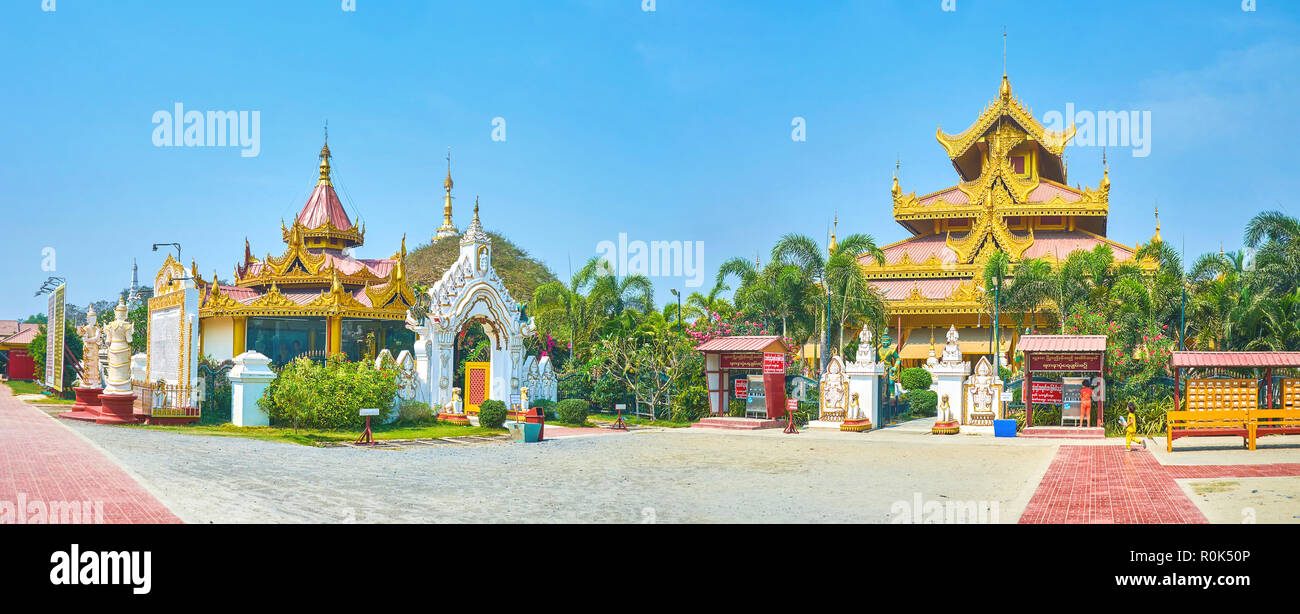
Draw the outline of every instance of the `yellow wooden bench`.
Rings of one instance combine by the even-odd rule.
[[[1271,435],[1300,434],[1300,379],[1285,379],[1282,383],[1280,398],[1282,409],[1258,409],[1251,411],[1249,428],[1250,432],[1250,449],[1255,450],[1256,438]]]
[[[1243,446],[1253,449],[1254,443],[1251,414],[1258,407],[1258,388],[1254,379],[1189,379],[1187,383],[1186,410],[1172,411],[1167,412],[1167,451],[1171,452],[1174,439],[1192,436],[1239,436],[1243,438]]]

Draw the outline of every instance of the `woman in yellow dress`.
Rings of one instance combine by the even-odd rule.
[[[1126,451],[1131,451],[1133,442],[1136,440],[1142,444],[1143,449],[1146,449],[1145,439],[1138,436],[1136,428],[1136,421],[1135,404],[1130,401],[1127,408],[1127,414],[1126,418],[1121,418],[1121,423],[1125,428]]]

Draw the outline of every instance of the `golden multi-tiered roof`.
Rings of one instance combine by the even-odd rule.
[[[349,251],[364,244],[364,227],[356,227],[347,215],[332,185],[329,149],[327,143],[320,152],[320,173],[317,185],[301,211],[289,227],[281,226],[286,249],[279,257],[267,253],[263,259],[256,259],[246,239],[243,262],[235,267],[233,284],[224,285],[205,282],[194,274],[204,292],[201,313],[203,317],[228,315],[245,316],[335,316],[401,320],[414,302],[414,293],[406,276],[406,246],[403,238],[400,250],[388,259],[356,259]]]
[[[989,103],[970,127],[955,136],[938,129],[936,135],[958,175],[958,184],[923,196],[902,192],[896,172],[891,190],[894,219],[914,236],[883,248],[887,260],[883,266],[866,257],[861,262],[870,281],[884,293],[895,315],[981,314],[979,273],[987,259],[1000,250],[1016,261],[1029,258],[1062,259],[1075,250],[1089,250],[1100,243],[1110,245],[1118,261],[1134,259],[1136,249],[1106,239],[1110,184],[1107,169],[1096,188],[1068,186],[1064,149],[1076,133],[1073,125],[1061,132],[1046,130],[1013,94],[1008,79],[1004,74],[995,100]]]

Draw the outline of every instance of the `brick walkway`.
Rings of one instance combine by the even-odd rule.
[[[1020,519],[1021,524],[1038,523],[1067,524],[1092,523],[1208,523],[1207,519],[1185,495],[1166,469],[1146,450],[1126,452],[1122,446],[1110,445],[1077,446],[1061,446]]]
[[[71,503],[91,502],[89,510],[102,503],[102,521],[106,523],[180,523],[179,519],[114,462],[66,427],[37,408],[16,399],[8,387],[0,384],[0,506],[14,510],[15,517],[7,520],[33,522],[45,514],[56,515],[51,509],[58,510]],[[19,502],[24,502],[28,510],[15,510]],[[82,522],[94,521],[94,517],[84,516]]]

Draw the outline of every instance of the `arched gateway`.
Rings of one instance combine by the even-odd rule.
[[[525,351],[523,339],[535,333],[532,320],[524,316],[523,305],[514,300],[491,264],[492,243],[482,227],[476,202],[473,222],[461,237],[459,257],[446,273],[419,300],[419,305],[408,313],[407,327],[418,335],[414,350],[421,387],[416,400],[428,402],[436,409],[451,400],[454,374],[456,369],[454,348],[456,335],[472,323],[481,324],[490,341],[490,361],[484,365],[469,364],[462,396],[466,408],[472,412],[483,400],[494,399],[509,402],[520,390]]]

